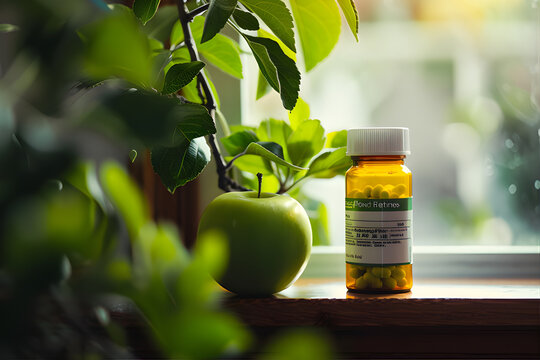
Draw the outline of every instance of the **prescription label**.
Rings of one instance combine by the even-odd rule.
[[[345,215],[346,220],[345,228],[346,262],[351,264],[364,265],[400,265],[412,263],[412,198],[386,199],[372,199],[346,198]]]

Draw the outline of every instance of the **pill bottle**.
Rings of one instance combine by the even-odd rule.
[[[345,242],[346,246],[346,285],[349,290],[363,292],[386,292],[393,293],[410,291],[412,283],[412,173],[404,164],[405,157],[410,153],[408,128],[390,127],[371,127],[347,130],[347,155],[352,157],[353,164],[346,174]]]

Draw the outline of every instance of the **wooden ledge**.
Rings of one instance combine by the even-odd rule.
[[[276,296],[268,298],[245,298],[229,295],[225,299],[225,307],[236,313],[248,324],[254,326],[301,326],[322,325],[342,327],[363,326],[396,326],[400,327],[415,326],[540,326],[540,280],[430,280],[418,281],[411,292],[398,294],[363,294],[347,292],[343,281],[334,279],[304,279]]]
[[[328,337],[328,341],[333,346],[335,358],[376,359],[540,359],[540,279],[509,280],[501,279],[458,279],[416,280],[412,292],[401,294],[384,294],[376,295],[347,293],[343,279],[301,279],[295,285],[275,296],[266,298],[241,298],[227,292],[223,299],[223,306],[243,320],[257,339],[251,353],[243,354],[245,358],[257,357],[257,352],[264,348],[266,343],[286,329],[297,327],[320,328]],[[128,330],[128,341],[138,358],[155,358],[160,357],[148,335],[145,322],[133,308],[126,303],[111,308],[111,317]]]
[[[347,292],[343,279],[302,279],[290,288],[271,298],[241,298],[228,293],[224,300],[224,306],[240,317],[258,336],[262,344],[274,334],[287,327],[322,327],[331,337],[331,341],[341,358],[447,358],[540,359],[540,279],[509,280],[501,279],[466,279],[422,280],[416,281],[412,292],[400,294],[360,294]]]

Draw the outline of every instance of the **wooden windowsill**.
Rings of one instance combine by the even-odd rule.
[[[340,358],[526,358],[540,359],[540,279],[458,279],[416,280],[411,293],[393,294],[360,294],[348,292],[342,279],[301,279],[290,288],[270,298],[241,298],[228,293],[224,301],[224,306],[240,317],[263,341],[284,327],[317,327],[325,329],[330,335]]]
[[[250,354],[244,354],[246,358],[256,357],[256,353],[265,347],[266,343],[287,328],[317,328],[326,334],[334,350],[334,358],[372,359],[540,359],[540,279],[416,279],[411,293],[374,295],[351,293],[346,291],[343,279],[301,279],[288,289],[272,297],[260,298],[242,298],[227,292],[223,299],[223,307],[241,318],[255,336],[256,342]],[[147,324],[131,306],[120,304],[111,309],[111,317],[125,327],[128,332],[128,341],[138,358],[155,358],[161,356],[153,346],[146,330]]]

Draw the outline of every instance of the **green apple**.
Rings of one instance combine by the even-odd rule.
[[[312,235],[309,219],[303,207],[294,199],[287,195],[280,195],[269,193],[261,193],[259,198],[257,192],[229,192],[216,197],[204,211],[199,226],[199,238],[210,232],[219,232],[223,234],[229,248],[229,258],[223,274],[215,280],[224,288],[239,295],[254,296],[265,296],[281,291],[293,283],[305,268],[311,252]]]

